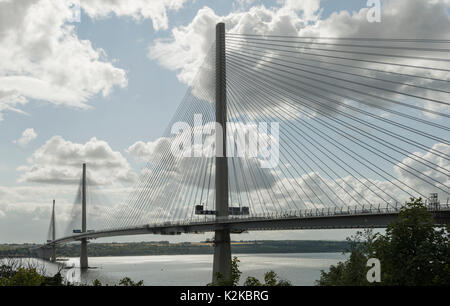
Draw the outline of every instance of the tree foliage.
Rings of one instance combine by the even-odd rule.
[[[125,277],[119,281],[119,285],[122,286],[133,286],[131,287],[138,286],[143,286],[143,280],[141,280],[137,282],[132,281],[129,277]]]
[[[287,280],[280,279],[277,274],[273,271],[272,270],[267,272],[264,275],[264,283],[262,283],[256,278],[251,276],[247,277],[246,281],[244,282],[244,286],[292,286],[292,284]]]
[[[44,265],[34,261],[26,261],[15,258],[5,258],[0,260],[0,286],[70,286],[74,285],[65,281],[61,273],[62,265],[57,273],[52,276],[47,276]],[[143,281],[134,282],[130,278],[126,277],[119,281],[119,286],[143,286]],[[92,282],[92,286],[103,286],[103,284],[97,279]],[[81,286],[86,286],[83,284],[77,284]]]
[[[123,277],[119,282],[119,286],[144,286],[143,280],[141,280],[137,282],[135,282],[128,277]],[[97,286],[108,286],[108,284],[103,284],[100,280],[96,279],[92,281],[92,286],[96,287]]]
[[[320,285],[375,285],[378,283],[369,283],[365,277],[369,268],[366,265],[369,258],[376,258],[380,260],[381,266],[381,285],[397,286],[402,285],[450,285],[450,237],[448,229],[442,228],[436,230],[433,218],[420,198],[412,199],[400,211],[397,219],[387,227],[385,234],[373,234],[371,230],[360,232],[355,236],[348,239],[350,243],[349,251],[350,255],[349,259],[334,266],[331,266],[329,272],[321,271],[321,278],[316,283]]]
[[[231,264],[230,279],[226,279],[221,273],[217,272],[216,277],[216,282],[214,283],[209,283],[208,286],[237,286],[239,282],[242,273],[239,269],[239,264],[240,260],[235,256],[231,259]]]
[[[278,275],[273,271],[269,271],[264,274],[264,284],[256,278],[251,276],[248,276],[244,283],[244,286],[291,286],[290,282],[286,280],[279,279]],[[218,272],[217,278],[217,282],[208,284],[208,285],[229,286],[238,286],[242,273],[239,268],[239,264],[240,260],[235,256],[234,256],[231,262],[231,271],[229,280],[225,280],[223,276]]]

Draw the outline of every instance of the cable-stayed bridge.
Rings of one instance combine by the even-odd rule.
[[[216,39],[163,136],[155,142],[146,167],[126,201],[117,205],[95,207],[89,203],[89,176],[84,165],[73,216],[65,235],[55,236],[55,214],[53,209],[45,257],[55,259],[54,249],[56,244],[81,240],[81,268],[88,268],[87,241],[94,238],[144,234],[173,234],[215,232],[213,278],[219,273],[228,278],[231,258],[230,234],[253,230],[314,229],[385,227],[396,218],[403,202],[411,197],[426,199],[437,225],[449,224],[450,208],[448,203],[450,178],[449,105],[450,40],[426,39],[299,37],[268,35],[225,33],[225,24],[217,24]]]

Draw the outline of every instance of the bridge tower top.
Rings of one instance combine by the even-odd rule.
[[[216,218],[224,217],[228,216],[228,168],[226,154],[227,150],[226,145],[227,115],[226,77],[225,32],[225,23],[218,23],[216,26],[216,61],[215,82],[216,100],[215,109],[216,121],[222,128],[222,133],[216,133],[216,157],[215,161],[216,173],[215,179],[216,187]]]
[[[228,183],[228,172],[226,140],[227,107],[226,84],[225,26],[225,23],[218,23],[216,27],[216,69],[215,73],[216,77],[215,83],[216,97],[215,111],[216,117],[216,124],[222,127],[222,133],[218,133],[217,128],[216,131],[215,183],[216,199],[216,219],[227,218],[229,214]],[[231,265],[230,231],[228,229],[215,231],[214,246],[213,275],[213,283],[217,282],[220,274],[225,279],[230,279]]]

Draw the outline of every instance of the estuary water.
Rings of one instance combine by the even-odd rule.
[[[86,271],[80,272],[78,258],[70,258],[64,262],[69,268],[64,269],[62,273],[68,281],[92,284],[93,280],[97,279],[104,283],[116,285],[121,278],[128,277],[134,281],[143,280],[145,285],[169,286],[174,285],[204,286],[211,281],[212,255],[154,255],[152,256],[128,256],[106,257],[89,257],[89,264],[92,268]],[[274,270],[280,278],[288,280],[294,285],[314,285],[315,280],[319,279],[321,270],[328,270],[329,266],[346,259],[346,255],[339,253],[292,253],[288,254],[236,254],[240,261],[239,266],[242,272],[241,283],[250,275],[262,280],[265,271]],[[57,265],[45,262],[48,274],[57,270]]]

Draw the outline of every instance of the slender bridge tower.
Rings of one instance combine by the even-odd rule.
[[[83,166],[82,179],[82,225],[81,232],[85,233],[87,231],[86,222],[86,165],[84,162]],[[87,238],[82,238],[81,241],[80,263],[80,268],[83,269],[87,269],[88,267],[88,263],[87,242]]]
[[[228,167],[226,153],[226,126],[227,116],[226,81],[225,34],[225,23],[218,23],[216,26],[216,67],[215,80],[216,102],[215,106],[216,124],[222,126],[222,133],[218,132],[216,127],[216,150],[215,165],[216,169],[215,178],[215,186],[216,192],[215,196],[216,210],[216,221],[229,216],[228,203]],[[215,229],[213,269],[213,283],[217,282],[219,275],[226,280],[230,279],[231,262],[230,229]]]
[[[55,214],[55,200],[53,200],[52,212],[51,221],[51,229],[52,241],[54,242],[56,239],[56,233]],[[55,243],[53,243],[52,248],[51,262],[56,262],[56,247]]]

